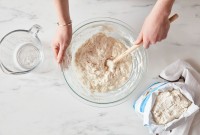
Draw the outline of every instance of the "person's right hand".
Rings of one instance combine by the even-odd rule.
[[[149,48],[150,45],[160,41],[166,38],[170,27],[170,21],[168,19],[168,15],[162,15],[165,14],[160,11],[153,11],[155,12],[151,12],[145,20],[139,35],[136,41],[135,40],[135,44],[140,44],[142,41],[143,43],[144,48]]]
[[[57,32],[54,40],[52,46],[55,58],[58,63],[61,63],[63,61],[66,50],[69,45],[71,41],[72,35],[72,25],[69,25],[65,26],[58,26]]]
[[[170,22],[168,18],[170,14],[172,6],[174,2],[174,0],[157,0],[156,4],[155,5],[150,13],[145,20],[139,35],[135,42],[135,44],[139,44],[143,43],[144,48],[149,48],[150,45],[160,41],[166,38],[170,27]]]

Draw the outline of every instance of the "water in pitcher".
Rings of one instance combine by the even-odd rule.
[[[16,54],[15,56],[16,60],[15,60],[18,67],[24,69],[31,69],[35,67],[40,63],[41,59],[41,54],[39,49],[31,43],[26,43],[22,45],[17,49],[16,50]]]

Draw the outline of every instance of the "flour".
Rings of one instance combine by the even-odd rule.
[[[173,90],[171,91],[167,91],[159,93],[157,97],[154,105],[152,109],[152,113],[154,121],[158,124],[165,124],[169,122],[175,120],[173,119],[178,119],[187,109],[191,104],[192,102],[187,99],[179,90]]]
[[[123,85],[128,79],[130,75],[132,68],[132,60],[131,55],[127,55],[124,59],[115,64],[115,67],[111,72],[106,65],[106,61],[110,59],[111,60],[119,55],[123,52],[127,50],[126,46],[119,41],[111,37],[109,37],[102,33],[97,33],[99,34],[94,35],[83,44],[77,51],[75,55],[75,64],[79,72],[83,85],[90,89],[91,92],[107,92],[115,89]]]
[[[107,63],[106,63],[108,67],[109,71],[114,72],[115,65],[112,60],[107,60]]]

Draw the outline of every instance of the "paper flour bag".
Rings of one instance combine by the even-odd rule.
[[[188,88],[187,87],[184,83],[178,82],[174,83],[166,82],[159,83],[161,82],[156,82],[147,88],[147,90],[138,98],[134,104],[134,108],[138,115],[142,117],[143,121],[143,125],[149,128],[150,133],[160,133],[164,131],[168,131],[172,130],[181,124],[186,122],[189,118],[197,112],[198,112],[199,108],[198,106],[194,104],[193,98],[192,96],[193,94],[188,92]]]

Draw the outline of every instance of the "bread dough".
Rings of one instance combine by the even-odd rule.
[[[180,91],[181,90],[171,90],[173,91],[168,90],[170,91],[160,92],[156,98],[156,100],[152,109],[152,114],[153,118],[156,123],[157,124],[161,125],[166,124],[169,122],[173,121],[174,119],[178,119],[186,110],[187,112],[188,107],[191,105],[191,101],[186,98]]]
[[[108,37],[103,33],[98,33],[94,35],[83,44],[77,51],[75,55],[75,64],[79,72],[80,78],[81,76],[81,81],[83,85],[90,89],[91,92],[107,92],[115,89],[123,85],[128,79],[130,75],[132,68],[132,58],[130,54],[117,63],[115,64],[115,68],[111,72],[106,65],[106,61],[109,59],[112,59],[116,57],[122,53],[122,52],[126,51],[127,47],[119,41],[112,37]]]

